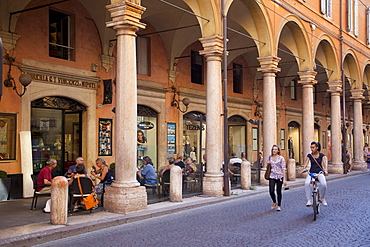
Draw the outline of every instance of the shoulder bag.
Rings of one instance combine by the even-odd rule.
[[[266,167],[265,178],[267,180],[271,179],[270,178],[271,170],[271,163],[268,163]],[[270,161],[270,156],[269,159]]]
[[[84,202],[84,203],[86,210],[88,210],[92,208],[97,205],[98,205],[99,201],[98,200],[95,196],[95,192],[93,192],[86,197],[84,197],[80,181],[80,179],[78,176],[77,181],[78,179],[78,184],[81,195]]]

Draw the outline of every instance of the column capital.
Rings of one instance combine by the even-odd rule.
[[[366,98],[363,95],[363,94],[365,90],[363,89],[354,89],[350,90],[350,91],[352,95],[350,98],[350,99],[355,100],[362,100]]]
[[[21,36],[17,34],[3,31],[0,31],[0,36],[2,39],[3,44],[3,48],[8,52],[13,49],[14,49],[17,41]]]
[[[200,56],[201,55],[203,55],[206,57],[212,56],[216,56],[221,57],[223,53],[223,37],[218,35],[213,35],[215,36],[211,36],[200,38],[199,41],[201,42],[204,49],[205,50],[199,51]]]
[[[168,74],[169,80],[173,83],[175,83],[177,75],[179,74],[179,72],[175,70],[168,70]]]
[[[276,56],[268,56],[264,57],[259,57],[257,58],[260,63],[261,67],[256,69],[259,71],[263,73],[276,73],[281,71],[281,69],[276,66],[278,66],[278,62],[282,59]]]
[[[146,8],[132,2],[125,1],[121,1],[123,2],[120,2],[109,5],[106,6],[107,10],[111,13],[112,21],[107,22],[106,25],[108,27],[112,27],[115,29],[121,29],[125,27],[130,26],[131,28],[136,30],[140,28],[144,29],[146,26],[146,24],[140,22],[141,16],[146,9]]]
[[[329,87],[330,88],[326,91],[332,94],[338,94],[342,92],[342,81],[329,81],[331,82],[327,82],[327,83]]]
[[[300,76],[300,80],[297,82],[304,85],[312,85],[317,83],[316,79],[315,81],[315,77],[317,73],[317,72],[313,70],[309,70],[305,71],[301,71],[296,73]]]

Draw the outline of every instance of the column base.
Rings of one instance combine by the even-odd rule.
[[[205,175],[205,176],[203,179],[203,194],[206,195],[216,197],[220,197],[224,195],[224,193],[223,189],[224,185],[223,177],[221,174],[218,176],[209,176]]]
[[[366,162],[362,161],[354,161],[352,164],[352,168],[351,168],[352,170],[361,171],[365,171],[367,170],[367,166]]]
[[[105,191],[104,200],[104,210],[115,213],[124,214],[130,213],[147,209],[147,194],[146,190],[144,186],[134,187],[129,188],[119,187],[106,187]]]
[[[265,178],[266,168],[262,168],[260,171],[260,184],[263,185],[269,185],[269,180],[266,180]]]
[[[336,163],[332,163],[332,162],[328,164],[328,173],[331,174],[329,173],[340,174],[344,174],[343,162],[342,164],[342,162]]]

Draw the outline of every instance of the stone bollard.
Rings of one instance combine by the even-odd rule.
[[[51,203],[50,220],[51,224],[60,225],[66,225],[67,223],[68,209],[68,182],[66,178],[62,176],[57,176],[52,180],[51,187]]]
[[[251,163],[248,161],[243,161],[241,164],[241,188],[245,190],[250,189],[251,185]]]
[[[178,166],[173,166],[175,167],[171,168],[170,175],[170,201],[173,202],[182,202],[182,171],[180,167]]]
[[[287,165],[287,180],[291,181],[295,181],[296,179],[296,163],[295,159],[289,159]]]

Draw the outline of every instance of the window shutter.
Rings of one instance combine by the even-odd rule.
[[[354,34],[357,38],[359,30],[358,24],[359,26],[358,18],[359,20],[358,13],[358,8],[359,2],[358,0],[354,0],[354,7],[353,5],[354,12],[353,17],[354,25],[353,29],[354,27]]]
[[[326,6],[327,8],[326,4],[326,0],[321,0],[321,13],[323,14],[327,14],[327,12],[326,9],[327,11]]]
[[[348,0],[347,13],[347,29],[348,31],[352,31],[352,1],[354,0]]]
[[[327,3],[326,9],[327,7],[327,11],[326,15],[330,18],[332,17],[332,0],[327,0],[326,4]]]

